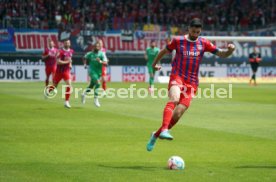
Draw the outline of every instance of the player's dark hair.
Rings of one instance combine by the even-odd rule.
[[[151,43],[156,42],[153,38],[150,42]]]
[[[191,27],[202,28],[203,26],[201,20],[199,18],[195,18],[193,19],[192,19],[189,25],[189,27]]]

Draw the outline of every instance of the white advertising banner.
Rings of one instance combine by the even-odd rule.
[[[9,81],[7,80],[16,81],[40,81],[45,80],[45,67],[43,66],[35,66],[27,65],[29,66],[23,65],[1,65],[0,70],[0,81],[3,80]]]
[[[44,65],[0,65],[0,81],[45,81],[45,69]],[[149,75],[146,66],[109,66],[107,70],[107,80],[113,82],[148,82]],[[201,67],[199,71],[199,76],[201,80],[210,80],[213,78],[223,79],[226,78],[236,78],[240,79],[244,78],[246,80],[251,76],[252,72],[249,67]],[[89,80],[88,70],[81,66],[73,66],[71,71],[72,77],[72,81],[79,82],[88,82]],[[276,76],[276,67],[260,67],[257,73],[257,78],[268,80],[275,80]],[[157,81],[164,82],[168,82],[168,78],[170,74],[171,66],[163,66],[161,70],[156,72],[155,79]]]

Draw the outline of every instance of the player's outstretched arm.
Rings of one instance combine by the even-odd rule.
[[[232,52],[233,53],[235,49],[235,45],[233,44],[228,44],[227,48],[229,48],[227,50],[219,49],[216,54],[218,56],[222,58],[226,58],[230,56],[231,54],[232,56]]]
[[[164,56],[164,55],[169,53],[169,50],[166,48],[165,48],[161,50],[155,58],[153,63],[152,66],[155,70],[160,70],[161,68],[162,67],[157,65],[157,64]]]

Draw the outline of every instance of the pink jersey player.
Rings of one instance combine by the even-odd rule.
[[[43,53],[42,58],[45,63],[45,70],[46,76],[45,85],[48,86],[49,82],[49,78],[52,74],[52,78],[54,78],[54,75],[56,71],[57,63],[56,64],[58,53],[58,49],[53,46],[55,46],[53,41],[51,39],[48,43],[49,48],[45,48],[44,52]]]
[[[106,87],[107,77],[107,64],[102,64],[102,87],[104,91],[106,90],[107,86]],[[108,61],[108,60],[106,56],[106,52],[107,52],[106,48],[103,47],[103,43],[102,40],[97,41],[100,43],[101,50],[104,54],[106,61],[107,63]]]
[[[66,85],[65,100],[65,104],[63,105],[67,108],[71,108],[70,103],[69,105],[69,100],[71,92],[71,75],[70,71],[72,64],[72,58],[74,51],[71,49],[70,48],[71,45],[70,40],[65,40],[64,43],[64,48],[59,51],[59,54],[57,60],[57,66],[56,73],[54,77],[54,83],[53,87],[50,88],[49,92],[50,92],[56,88],[61,80],[63,79],[65,81]]]

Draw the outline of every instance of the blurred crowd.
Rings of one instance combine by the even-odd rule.
[[[45,29],[60,28],[65,29],[84,28],[88,28],[92,30],[117,30],[121,29],[134,30],[161,30],[170,31],[174,34],[180,33],[185,28],[190,20],[195,17],[201,18],[204,23],[204,29],[210,30],[223,31],[253,30],[269,26],[276,23],[276,2],[273,0],[139,0],[135,1],[127,0],[0,0],[0,18],[2,23],[0,26],[18,26],[22,27],[26,26],[35,29]]]

